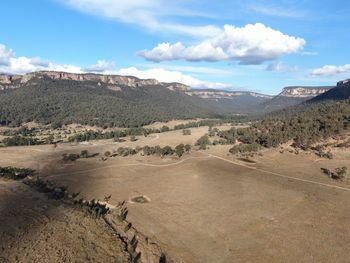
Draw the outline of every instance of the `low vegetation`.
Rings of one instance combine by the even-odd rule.
[[[199,138],[195,144],[195,145],[200,147],[198,148],[201,150],[206,150],[208,145],[212,144],[211,143],[209,139],[208,135],[203,135],[203,136]]]
[[[21,180],[29,176],[33,176],[35,172],[35,170],[24,168],[6,167],[0,167],[0,177],[2,177],[8,179],[17,180]]]
[[[347,175],[347,167],[343,166],[344,167],[337,168],[333,171],[327,168],[321,168],[322,172],[328,176],[330,178],[335,180],[339,180],[342,181],[346,179]]]
[[[256,152],[260,150],[262,148],[261,145],[257,144],[258,143],[254,143],[252,144],[241,144],[233,146],[229,151],[230,153],[235,154],[240,154]]]

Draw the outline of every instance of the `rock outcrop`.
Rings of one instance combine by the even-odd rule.
[[[186,94],[191,96],[195,95],[202,98],[207,99],[219,99],[232,98],[241,96],[248,95],[255,97],[265,98],[267,99],[272,98],[272,96],[253,92],[239,91],[227,91],[223,90],[207,89],[199,90],[201,89],[194,89],[186,91]]]
[[[96,74],[90,73],[82,74],[62,72],[50,71],[37,71],[39,72],[34,72],[23,75],[0,75],[0,89],[13,88],[18,88],[20,84],[24,84],[31,80],[35,78],[41,79],[47,77],[56,80],[63,80],[86,81],[91,81],[99,83],[104,83],[110,85],[119,85],[131,87],[138,87],[160,85],[166,88],[173,90],[185,91],[191,88],[183,84],[177,83],[162,83],[154,79],[140,79],[132,76],[110,75]]]
[[[328,86],[313,87],[301,86],[292,86],[290,87],[285,87],[279,95],[280,96],[288,97],[301,98],[314,97],[324,93],[334,87]]]

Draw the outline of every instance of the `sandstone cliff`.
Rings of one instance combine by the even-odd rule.
[[[295,86],[291,86],[293,87],[285,87],[279,95],[280,96],[288,97],[301,98],[314,97],[324,93],[334,87],[327,86],[315,87]]]
[[[57,80],[63,80],[86,81],[93,81],[99,83],[101,82],[110,85],[121,85],[131,87],[135,87],[150,86],[159,85],[172,90],[176,90],[185,91],[191,88],[183,84],[177,83],[162,83],[154,79],[140,79],[132,76],[110,75],[95,74],[91,73],[81,74],[63,72],[49,71],[40,71],[38,72],[34,72],[23,75],[13,75],[13,76],[2,74],[4,75],[0,75],[0,89],[13,88],[18,88],[20,84],[24,84],[31,80],[35,78],[41,79],[45,77]]]

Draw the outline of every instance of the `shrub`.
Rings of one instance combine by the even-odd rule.
[[[86,150],[82,150],[80,154],[80,157],[83,158],[88,158],[89,156],[89,152]]]
[[[25,178],[28,176],[32,176],[35,172],[35,170],[22,168],[8,167],[0,167],[0,177],[3,177],[9,179],[16,180],[20,180]]]
[[[161,128],[161,132],[165,132],[170,131],[170,128],[168,126],[164,126]]]
[[[191,130],[189,129],[185,129],[181,132],[183,132],[183,135],[191,135]]]
[[[185,147],[185,150],[187,153],[190,152],[191,148],[191,145],[187,144],[183,147]]]
[[[80,155],[71,153],[72,154],[63,154],[63,160],[66,161],[75,161],[80,158]]]
[[[342,180],[344,180],[346,178],[347,174],[347,167],[343,166],[345,167],[337,168],[336,167],[335,172],[337,179]]]
[[[333,159],[333,154],[329,151],[327,152],[320,150],[316,152],[316,155],[322,158]]]
[[[161,156],[172,155],[173,155],[175,151],[169,146],[164,146],[166,147],[161,148],[160,153]]]
[[[242,144],[236,145],[229,150],[230,153],[234,154],[243,153],[252,152],[256,152],[260,150],[261,148],[262,147],[258,144],[254,143],[255,144]]]
[[[207,149],[207,145],[211,144],[210,143],[210,141],[208,135],[204,135],[198,139],[195,145],[199,146],[199,149],[203,150]]]
[[[321,168],[322,172],[328,176],[330,178],[336,180],[342,180],[346,179],[347,175],[347,167],[343,166],[345,167],[338,168],[337,167],[333,173],[330,169],[325,168]]]
[[[175,152],[178,157],[180,157],[184,154],[185,150],[185,148],[184,144],[180,144],[175,147]]]

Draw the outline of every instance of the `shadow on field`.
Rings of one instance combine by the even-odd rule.
[[[24,183],[26,179],[17,181],[0,177],[0,262],[113,262],[128,262],[128,255],[125,251],[125,247],[122,241],[117,238],[102,220],[96,220],[89,216],[84,212],[78,209],[71,203],[60,200],[56,200],[54,195],[43,192]],[[50,169],[44,167],[45,174],[50,174]],[[95,187],[91,185],[85,187],[84,191],[90,191],[86,187]]]

